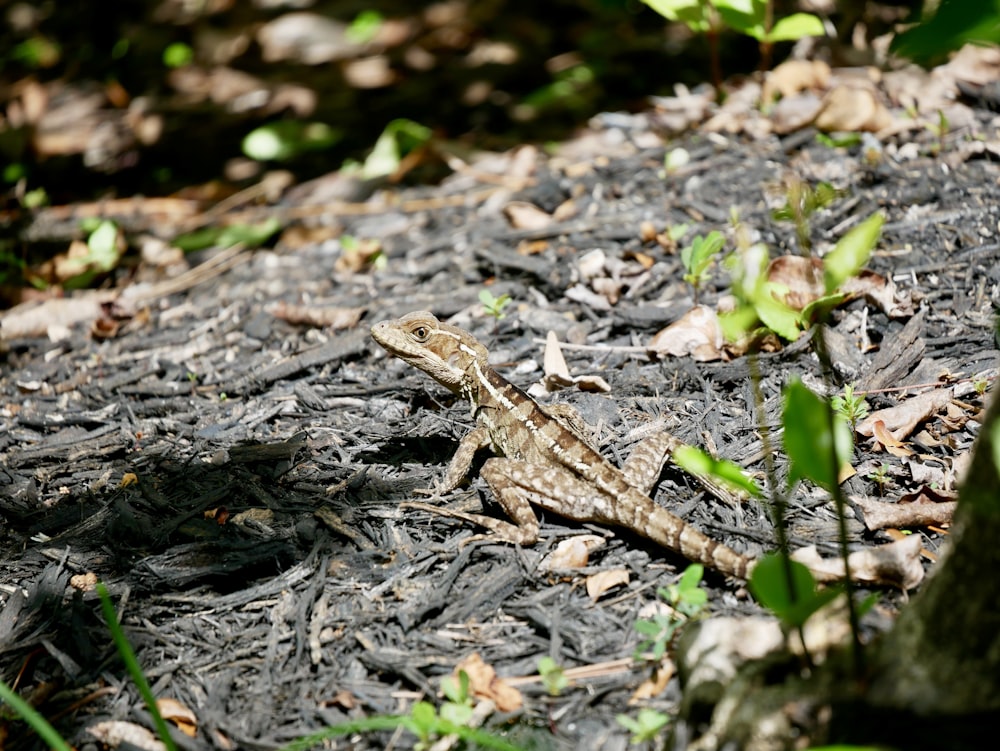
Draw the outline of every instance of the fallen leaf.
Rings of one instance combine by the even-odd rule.
[[[905,590],[914,589],[924,578],[924,569],[920,562],[921,540],[919,536],[913,535],[901,540],[884,545],[864,548],[849,555],[848,562],[853,580],[865,584],[888,585],[898,586]],[[843,579],[845,573],[844,560],[839,557],[823,559],[813,545],[795,551],[792,555],[793,559],[807,566],[819,582],[833,582]]]
[[[361,307],[346,308],[342,307],[326,307],[315,305],[294,305],[279,301],[269,308],[269,312],[276,318],[283,320],[294,325],[304,325],[335,330],[349,329],[355,327],[366,309]]]
[[[518,710],[523,705],[523,700],[519,691],[496,675],[494,668],[483,661],[479,653],[472,653],[456,666],[453,674],[457,681],[460,671],[464,671],[469,676],[469,688],[473,695],[493,701],[499,711],[510,712]]]
[[[816,127],[824,132],[847,131],[851,132],[866,131],[875,132],[892,125],[892,116],[872,88],[852,85],[839,85],[826,94],[821,112],[817,116],[815,123]]]
[[[175,699],[167,697],[155,700],[162,718],[175,724],[182,733],[193,738],[197,734],[198,722],[195,713],[185,705]]]
[[[629,580],[629,572],[625,569],[614,569],[610,570],[602,571],[587,577],[586,584],[587,591],[592,600],[596,602],[601,596],[609,590],[616,587],[628,584]]]
[[[862,269],[858,274],[845,280],[838,290],[853,297],[862,297],[870,304],[876,307],[892,318],[907,318],[915,314],[911,294],[899,292],[893,280],[866,269]]]
[[[100,742],[112,748],[128,744],[144,751],[166,751],[166,745],[157,738],[153,732],[142,726],[134,723],[123,721],[107,721],[97,723],[86,728],[87,732]]]
[[[568,539],[561,541],[552,552],[546,555],[539,564],[539,570],[546,573],[567,569],[582,568],[588,564],[590,553],[606,544],[604,538],[594,535],[576,535]]]
[[[854,499],[854,503],[862,510],[864,525],[871,531],[893,527],[918,527],[950,524],[957,506],[957,501],[934,500],[931,496],[925,495],[927,488],[909,496],[909,502],[900,501],[895,503],[867,498]]]
[[[769,263],[766,274],[766,279],[777,288],[774,294],[775,298],[794,310],[801,311],[808,305],[826,294],[824,279],[823,263],[821,259],[794,255],[778,256]]]
[[[509,223],[514,229],[539,230],[544,228],[553,223],[553,218],[548,213],[531,203],[518,201],[512,201],[503,207],[503,212]]]
[[[881,446],[885,448],[887,452],[895,456],[903,458],[914,455],[913,452],[906,448],[904,443],[898,440],[886,427],[883,421],[877,419],[872,425],[872,432],[873,436]]]
[[[952,398],[952,391],[948,387],[923,393],[910,398],[896,406],[878,410],[859,422],[856,429],[859,434],[870,437],[874,435],[875,423],[880,422],[898,439],[910,435],[917,425],[948,404]]]
[[[629,706],[640,704],[661,694],[665,691],[676,671],[676,666],[670,658],[664,656],[651,675],[642,682],[628,699]]]
[[[762,89],[762,101],[769,104],[779,95],[783,100],[806,90],[824,91],[829,85],[831,77],[831,70],[829,65],[823,61],[797,60],[789,60],[780,64],[767,74]]]
[[[543,367],[544,373],[543,384],[547,393],[571,386],[575,386],[583,391],[606,393],[610,391],[610,386],[602,377],[590,375],[571,376],[568,367],[562,354],[559,342],[554,332],[549,330],[546,339],[546,344],[543,357]]]
[[[707,362],[720,359],[724,340],[722,330],[714,309],[700,305],[693,308],[676,321],[655,334],[646,346],[648,350],[658,356],[667,355],[680,357],[689,356],[700,362]]]

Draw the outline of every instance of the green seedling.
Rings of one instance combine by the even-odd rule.
[[[376,10],[368,9],[360,12],[354,19],[345,31],[345,35],[349,41],[358,44],[366,44],[376,38],[384,23],[384,17]]]
[[[854,393],[854,384],[845,384],[842,393],[833,397],[831,403],[834,410],[847,420],[852,430],[856,430],[857,423],[869,414],[868,405],[863,395]]]
[[[427,144],[431,139],[432,133],[431,129],[411,120],[401,118],[392,121],[387,124],[360,169],[361,179],[370,180],[387,177],[397,172],[402,165],[402,160],[408,155]]]
[[[569,681],[562,667],[555,662],[552,658],[547,656],[539,659],[537,669],[548,694],[551,696],[559,696],[569,686]]]
[[[192,48],[187,44],[180,42],[176,42],[168,45],[164,50],[162,56],[162,60],[165,66],[169,68],[179,68],[190,64],[194,58],[194,53]]]
[[[821,182],[814,188],[796,177],[788,181],[785,191],[785,204],[772,212],[772,220],[777,221],[789,221],[794,223],[799,246],[806,252],[811,251],[812,245],[810,223],[811,218],[817,211],[832,204],[843,193],[826,182]]]
[[[457,677],[449,675],[442,678],[441,683],[441,689],[447,699],[442,705],[440,712],[441,718],[456,725],[461,726],[467,725],[472,716],[473,710],[473,701],[469,690],[470,680],[466,671],[460,670]]]
[[[697,236],[693,239],[691,244],[681,249],[680,257],[685,270],[684,280],[692,286],[695,304],[697,304],[700,288],[707,281],[709,269],[725,244],[724,238],[720,232],[712,231],[705,237]]]
[[[650,708],[641,708],[635,719],[623,714],[616,715],[616,721],[632,734],[631,744],[652,743],[659,733],[668,723],[670,719],[667,715]]]
[[[492,316],[497,321],[501,320],[507,315],[502,311],[511,301],[510,296],[505,293],[495,297],[489,289],[482,289],[478,297],[484,308],[485,312]]]
[[[282,223],[274,216],[259,224],[236,224],[222,227],[214,226],[195,231],[175,238],[173,244],[186,252],[191,252],[208,248],[227,248],[240,244],[249,247],[256,247],[263,244],[282,229]]]
[[[890,481],[889,473],[889,466],[883,462],[878,468],[871,472],[868,476],[878,487],[880,497],[884,495],[886,487]]]
[[[774,43],[782,41],[794,41],[809,36],[825,36],[825,31],[822,20],[816,16],[804,13],[796,13],[774,20],[772,0],[642,0],[655,11],[671,21],[683,23],[696,34],[704,34],[709,42],[713,84],[720,92],[722,80],[718,46],[718,34],[726,27],[757,40],[761,50],[762,69],[769,67],[770,52]]]
[[[973,386],[978,396],[983,397],[988,388],[989,382],[985,376],[981,375],[976,375],[972,380]]]
[[[298,120],[281,120],[265,124],[254,129],[244,137],[241,146],[243,152],[247,157],[256,161],[288,161],[307,153],[327,150],[338,142],[342,137],[342,133],[324,122],[309,122]]]
[[[638,620],[635,625],[635,629],[643,638],[638,645],[634,656],[638,661],[648,652],[653,661],[659,661],[664,655],[679,628],[689,621],[700,615],[707,605],[707,593],[699,586],[705,568],[700,564],[690,564],[686,569],[677,583],[657,590],[658,595],[670,605],[669,612],[655,615],[652,620]]]

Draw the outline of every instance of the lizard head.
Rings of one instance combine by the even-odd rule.
[[[488,353],[485,347],[469,334],[458,328],[441,322],[429,312],[422,311],[410,313],[397,320],[389,320],[376,323],[371,330],[372,338],[387,351],[426,373],[454,393],[459,393],[470,382],[469,378],[476,364],[486,365]]]

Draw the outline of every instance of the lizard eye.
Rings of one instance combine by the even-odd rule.
[[[426,341],[429,335],[429,329],[424,326],[420,326],[412,331],[412,335],[418,342],[422,342]]]

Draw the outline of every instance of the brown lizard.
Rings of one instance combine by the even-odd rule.
[[[746,579],[755,561],[713,540],[651,500],[648,495],[666,459],[679,442],[667,434],[654,435],[637,446],[621,470],[616,467],[590,445],[568,414],[574,410],[566,405],[544,407],[489,366],[487,349],[465,330],[443,323],[428,312],[412,312],[397,320],[382,321],[371,327],[372,338],[390,353],[430,375],[444,387],[470,401],[476,427],[463,438],[436,492],[445,493],[455,489],[468,473],[476,451],[489,446],[501,457],[485,461],[480,472],[514,523],[491,517],[418,504],[419,508],[472,522],[490,530],[495,538],[523,545],[536,543],[540,525],[531,503],[570,519],[624,527],[692,560],[731,576]]]

